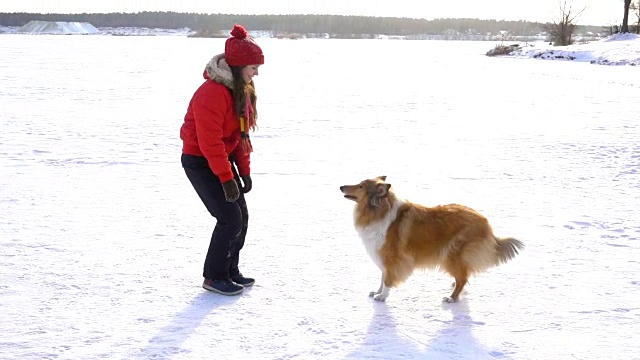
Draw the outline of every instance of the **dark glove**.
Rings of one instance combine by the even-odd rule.
[[[239,198],[240,192],[239,194],[239,189],[237,183],[234,178],[230,180],[223,183],[222,184],[222,185],[225,196],[226,201],[230,202],[234,202]]]
[[[248,193],[252,188],[252,180],[250,176],[248,175],[244,176],[242,176],[242,181],[243,185],[242,190],[243,193]]]

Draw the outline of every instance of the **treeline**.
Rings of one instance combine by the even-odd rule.
[[[188,28],[195,31],[211,33],[229,31],[235,23],[240,23],[248,29],[268,31],[275,33],[356,34],[369,34],[398,35],[402,36],[423,34],[436,35],[454,31],[463,34],[498,34],[503,31],[508,31],[511,36],[533,36],[545,30],[545,24],[538,22],[471,19],[465,18],[456,19],[452,18],[428,20],[423,19],[355,16],[323,15],[239,15],[163,12],[141,12],[136,13],[46,14],[24,13],[0,13],[0,26],[21,26],[32,20],[83,22],[88,22],[97,27],[136,27],[173,29]],[[601,31],[601,27],[592,26],[583,28],[577,31]]]

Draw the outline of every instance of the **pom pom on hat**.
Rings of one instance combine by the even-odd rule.
[[[232,37],[239,39],[243,39],[247,37],[248,35],[248,33],[244,27],[240,25],[236,24],[235,24],[231,32],[229,33],[233,36]]]
[[[228,65],[235,66],[260,65],[264,63],[264,57],[261,49],[253,39],[254,38],[249,37],[246,29],[242,26],[236,23],[230,33],[232,36],[225,41],[225,55]]]

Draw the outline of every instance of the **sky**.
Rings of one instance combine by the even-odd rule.
[[[478,1],[474,0],[438,1],[396,0],[392,1],[376,0],[238,0],[234,1],[204,0],[183,1],[179,0],[114,0],[106,1],[84,0],[1,0],[0,5],[0,12],[82,13],[109,12],[168,11],[187,12],[243,14],[320,14],[353,15],[388,17],[407,17],[431,19],[436,18],[473,18],[507,20],[524,20],[545,22],[557,16],[559,7],[559,0],[538,0],[532,1],[492,0]],[[585,9],[580,18],[584,24],[603,25],[621,22],[623,10],[622,0],[568,0],[566,4],[573,4],[575,9]]]

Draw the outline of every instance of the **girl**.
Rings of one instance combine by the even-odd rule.
[[[254,284],[255,280],[243,276],[239,269],[239,252],[243,248],[248,226],[248,214],[244,194],[252,189],[250,173],[250,156],[252,149],[248,131],[255,128],[257,119],[256,96],[253,80],[264,61],[262,50],[242,26],[235,24],[230,37],[226,40],[224,53],[214,56],[207,65],[204,72],[205,81],[195,92],[189,104],[180,133],[183,144],[181,162],[187,177],[210,214],[217,220],[205,260],[203,273],[204,279],[203,288],[225,295],[240,294],[245,288]]]

